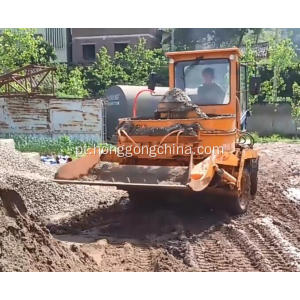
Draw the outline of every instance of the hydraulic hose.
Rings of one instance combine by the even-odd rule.
[[[138,98],[142,93],[147,92],[153,93],[154,91],[150,89],[144,89],[140,91],[139,91],[136,95],[134,99],[133,105],[132,116],[134,118],[136,117],[136,113],[137,107]]]

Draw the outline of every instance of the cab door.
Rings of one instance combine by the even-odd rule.
[[[248,99],[247,80],[247,66],[244,64],[240,64],[239,77],[239,97],[241,112],[241,126],[242,130],[245,129],[246,129],[246,123],[248,108]]]

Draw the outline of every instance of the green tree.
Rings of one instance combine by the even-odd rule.
[[[245,41],[245,50],[243,54],[242,61],[241,59],[242,62],[247,64],[248,68],[247,76],[248,74],[247,82],[249,86],[249,84],[250,78],[256,75],[257,75],[257,66],[258,62],[256,57],[256,53],[254,49],[253,48],[253,42],[251,38],[247,38]],[[249,97],[249,101],[251,105],[257,101],[257,96],[250,95]]]
[[[296,82],[295,81],[292,87],[293,89],[293,96],[291,100],[292,111],[292,115],[295,120],[297,123],[298,125],[300,122],[300,84]]]
[[[296,54],[293,43],[290,39],[283,39],[278,42],[276,38],[272,38],[270,41],[269,53],[269,57],[266,63],[268,69],[273,71],[273,76],[271,80],[264,82],[262,87],[267,97],[268,102],[273,103],[277,103],[277,97],[279,92],[285,88],[285,83],[282,77],[282,73],[286,71],[293,66],[294,62],[295,62]]]
[[[83,98],[88,96],[88,91],[85,89],[86,81],[84,77],[82,69],[78,67],[72,68],[66,67],[68,66],[64,64],[62,64],[57,66],[56,73],[56,82],[57,96],[63,98]]]
[[[53,47],[46,42],[42,36],[36,35],[35,30],[31,29],[5,29],[0,38],[0,72],[3,73],[23,66],[29,64],[48,64],[52,60],[56,58]]]
[[[41,36],[37,36],[36,38],[38,55],[37,55],[36,59],[32,61],[32,63],[42,65],[47,65],[51,62],[56,60],[57,58],[55,51],[52,45],[51,45]]]
[[[90,93],[96,95],[103,95],[104,91],[111,85],[120,84],[124,83],[128,79],[126,74],[118,64],[117,66],[112,58],[108,53],[108,50],[103,46],[96,55],[96,60],[94,64],[89,66],[85,72],[85,76],[87,80],[86,86]]]
[[[146,41],[143,39],[141,39],[138,44],[132,47],[127,47],[123,52],[115,54],[115,65],[122,69],[126,73],[127,77],[124,77],[126,84],[139,85],[144,85],[147,83],[150,73],[153,72],[159,73],[164,66],[166,66],[167,62],[166,58],[163,53],[162,49],[146,49]]]

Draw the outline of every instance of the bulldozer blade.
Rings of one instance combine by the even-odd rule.
[[[139,189],[188,189],[187,182],[188,184],[188,176],[189,172],[188,167],[170,166],[155,166],[133,165],[120,165],[112,163],[101,163],[90,172],[97,179],[93,181],[89,180],[55,180],[55,182],[65,184],[104,185],[108,185],[115,186],[124,190]]]
[[[89,171],[98,163],[100,159],[100,155],[97,153],[95,154],[89,154],[85,156],[67,163],[58,169],[57,173],[55,175],[55,179],[60,179],[67,180],[78,179],[83,176],[88,175]]]
[[[117,189],[130,190],[189,190],[188,186],[187,185],[177,184],[176,185],[172,184],[151,184],[133,183],[119,182],[97,181],[75,180],[57,180],[57,179],[53,181],[59,184],[61,184],[92,185],[101,186],[113,186],[119,188]]]
[[[100,162],[100,156],[91,154],[67,164],[60,168],[57,173],[54,181],[61,184],[103,185],[111,186],[115,186],[120,189],[127,190],[141,190],[150,189],[148,190],[162,189],[189,190],[193,192],[200,192],[207,189],[215,174],[216,168],[215,156],[210,156],[194,166],[191,156],[191,162],[189,166],[160,166],[138,165],[122,165],[112,162]],[[85,178],[81,180],[76,180],[85,175],[89,175],[89,178]]]

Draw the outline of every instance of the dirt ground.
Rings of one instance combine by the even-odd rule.
[[[214,211],[204,206],[198,201],[166,202],[161,199],[155,199],[151,202],[133,206],[125,197],[115,205],[101,210],[91,210],[75,217],[49,227],[57,239],[70,243],[78,243],[83,251],[94,258],[101,271],[300,271],[300,144],[293,144],[276,143],[256,145],[260,155],[259,184],[257,196],[252,202],[248,212],[243,216],[232,218],[221,210]]]
[[[34,232],[34,238],[41,247],[37,247],[37,251],[19,250],[32,264],[32,269],[23,267],[23,270],[69,270],[80,271],[84,270],[113,271],[300,271],[300,144],[271,143],[273,144],[260,144],[256,146],[260,153],[259,184],[257,195],[250,205],[248,212],[244,215],[232,218],[223,209],[213,210],[202,204],[201,199],[192,201],[185,199],[173,203],[157,197],[150,202],[143,202],[139,205],[132,205],[127,194],[113,189],[79,188],[75,190],[77,200],[84,199],[85,207],[76,203],[72,196],[72,189],[60,185],[59,192],[69,204],[67,210],[59,211],[55,207],[55,197],[50,199],[47,205],[54,208],[46,209],[44,215],[37,205],[44,200],[42,196],[35,200],[30,200],[30,195],[25,193],[20,181],[16,188],[29,201],[28,216],[14,218],[0,215],[0,221],[6,220],[5,226],[0,224],[0,235],[4,236],[0,244],[0,267],[5,257],[5,266],[3,270],[22,269],[22,262],[14,262],[15,268],[8,268],[16,252],[9,256],[8,245],[21,244],[18,229],[8,230],[7,220],[17,223],[21,230],[25,227],[28,232],[28,242]],[[59,253],[48,263],[52,268],[42,268],[52,253]],[[8,179],[2,179],[11,186],[14,186],[12,174]],[[23,221],[35,225],[39,230],[31,230],[29,225],[24,226]],[[40,257],[46,258],[35,266]],[[66,260],[69,254],[72,261]],[[85,198],[84,193],[88,190],[88,194]],[[45,255],[39,256],[39,251]]]

